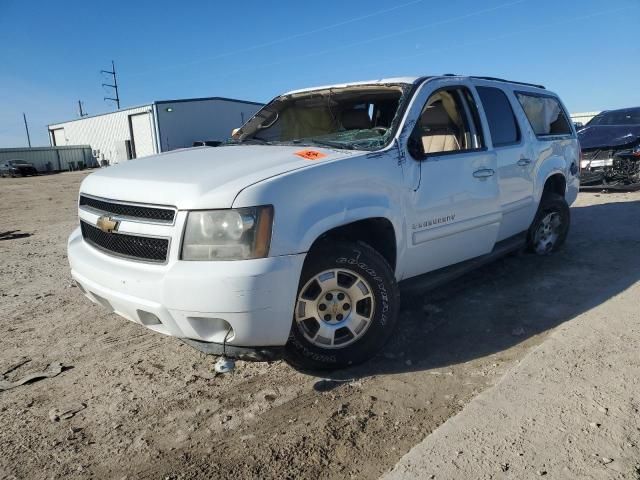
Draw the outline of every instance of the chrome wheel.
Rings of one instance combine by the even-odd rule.
[[[562,219],[559,213],[555,212],[550,212],[543,217],[535,232],[533,240],[533,245],[534,249],[537,254],[546,254],[552,251],[561,234]]]
[[[375,307],[375,300],[370,286],[365,279],[351,270],[341,269],[332,269],[321,272],[310,279],[301,289],[297,300],[295,314],[295,321],[306,339],[314,345],[323,348],[342,348],[355,342],[365,334],[373,318]]]

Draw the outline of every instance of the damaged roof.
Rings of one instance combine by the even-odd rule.
[[[364,81],[360,81],[345,83],[320,86],[298,89],[286,92],[282,96],[307,92],[318,90],[322,90],[331,88],[334,89],[360,85],[373,85],[378,84],[382,85],[387,84],[400,84],[398,83],[412,84],[425,77],[420,77],[415,76],[411,77],[395,77]]]
[[[289,91],[279,96],[284,96],[308,92],[319,90],[336,89],[354,86],[365,85],[369,85],[402,84],[413,84],[419,81],[428,79],[445,77],[450,78],[469,78],[481,80],[510,83],[538,89],[546,89],[543,85],[515,81],[494,77],[447,74],[442,75],[422,76],[414,76],[394,77],[379,79],[344,83],[311,87]]]

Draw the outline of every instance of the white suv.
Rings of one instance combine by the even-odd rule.
[[[176,336],[205,352],[245,358],[268,359],[282,353],[292,364],[305,368],[336,368],[363,361],[376,353],[390,335],[398,317],[400,282],[421,287],[525,245],[537,254],[547,254],[561,247],[569,229],[569,206],[578,196],[579,145],[565,109],[557,96],[540,86],[492,78],[449,76],[398,78],[293,91],[275,98],[243,126],[225,146],[178,150],[104,169],[87,177],[80,188],[79,209],[80,225],[69,238],[68,254],[73,276],[87,297],[120,315],[160,333]]]

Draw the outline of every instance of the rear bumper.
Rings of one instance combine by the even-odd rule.
[[[287,341],[291,325],[296,292],[305,254],[241,261],[203,262],[171,261],[166,265],[156,265],[126,260],[108,255],[83,242],[80,230],[76,229],[69,238],[68,253],[72,276],[89,299],[121,316],[157,332],[181,338],[223,344],[227,335],[227,344],[239,347],[252,347],[283,346]]]

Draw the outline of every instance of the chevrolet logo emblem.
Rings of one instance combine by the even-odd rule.
[[[108,216],[100,216],[96,223],[96,227],[102,231],[106,233],[110,233],[117,230],[119,222],[115,220]]]

